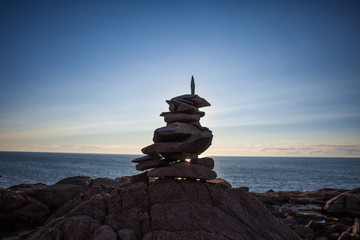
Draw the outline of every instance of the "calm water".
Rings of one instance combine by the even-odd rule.
[[[215,161],[215,170],[219,177],[226,179],[233,187],[248,186],[250,191],[261,192],[271,189],[277,191],[300,190],[298,191],[313,190],[326,187],[333,188],[343,188],[348,189],[360,187],[360,158],[298,158],[276,157],[214,157]],[[10,152],[0,152],[0,187],[8,187],[16,184],[25,183],[33,183],[42,182],[48,184],[53,184],[66,177],[81,175],[93,177],[91,178],[104,177],[115,178],[128,175],[138,174],[139,172],[135,170],[135,164],[130,161],[139,156],[133,155],[103,154],[78,154],[56,153],[32,153]]]

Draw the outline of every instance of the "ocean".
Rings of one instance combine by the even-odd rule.
[[[302,191],[315,190],[321,188],[333,188],[350,189],[360,187],[360,158],[309,158],[277,157],[227,157],[215,156],[215,170],[220,178],[227,180],[234,187],[248,186],[251,192],[264,192],[271,189],[275,191]],[[92,178],[102,177],[115,178],[141,173],[135,169],[135,164],[130,161],[140,156],[136,155],[108,154],[89,154],[55,153],[11,152],[0,152],[0,187],[6,188],[13,185],[24,183],[36,183],[41,182],[47,184],[53,184],[64,178],[72,176],[89,176]]]

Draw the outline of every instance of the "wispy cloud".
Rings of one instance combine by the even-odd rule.
[[[13,144],[0,144],[0,151],[24,151],[47,152],[56,152],[79,153],[103,153],[126,154],[141,154],[140,150],[144,146],[128,145],[116,145],[94,144],[62,144],[64,145],[58,144],[31,144],[15,143]]]

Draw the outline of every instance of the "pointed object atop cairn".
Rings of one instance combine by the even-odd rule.
[[[192,75],[191,84],[191,94],[187,94],[176,97],[166,101],[169,105],[169,112],[164,112],[160,114],[168,125],[155,130],[153,139],[154,143],[142,149],[142,152],[147,155],[131,161],[137,164],[136,169],[140,171],[148,169],[152,169],[147,173],[148,177],[169,178],[187,179],[208,180],[216,179],[217,174],[212,170],[214,166],[214,159],[206,157],[201,158],[197,157],[211,145],[213,136],[211,131],[207,127],[202,127],[199,121],[206,114],[198,109],[202,107],[210,106],[209,102],[195,94],[195,87],[194,78]]]
[[[192,75],[191,82],[191,95],[195,95],[195,85],[194,78]]]

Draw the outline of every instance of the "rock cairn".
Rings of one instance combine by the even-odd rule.
[[[147,174],[148,177],[208,180],[216,179],[217,174],[212,170],[214,167],[214,159],[207,157],[199,157],[199,155],[207,149],[211,144],[213,136],[211,131],[207,127],[202,127],[199,122],[201,117],[206,114],[198,109],[200,108],[210,106],[209,102],[195,94],[195,86],[193,76],[191,82],[191,94],[187,94],[176,97],[166,101],[169,105],[169,112],[164,112],[159,115],[164,117],[164,121],[168,124],[164,127],[159,128],[154,131],[153,144],[146,147],[141,150],[146,155],[131,161],[137,164],[136,169],[140,171],[151,169]]]

